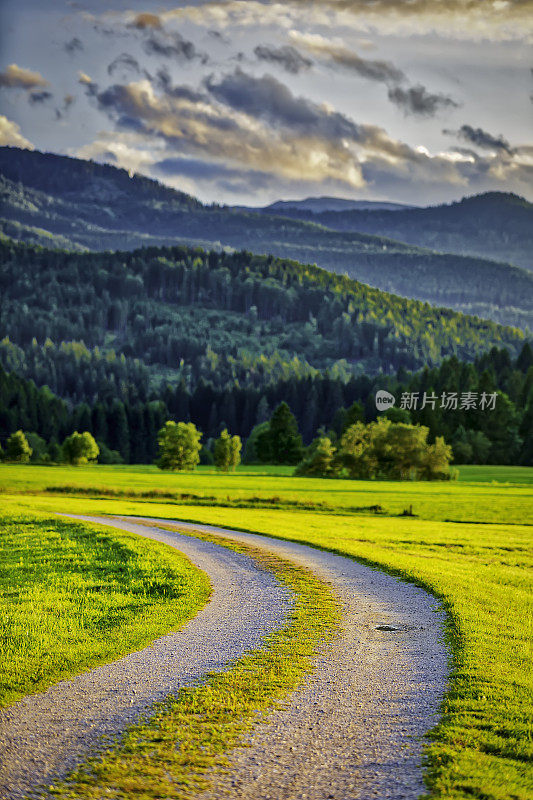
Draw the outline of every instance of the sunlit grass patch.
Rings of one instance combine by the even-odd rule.
[[[159,636],[179,627],[199,610],[207,600],[210,590],[208,578],[182,555],[168,546],[107,528],[27,512],[2,514],[0,521],[0,706],[35,691],[42,690],[53,682],[145,646]]]

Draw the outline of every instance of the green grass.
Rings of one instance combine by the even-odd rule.
[[[282,628],[268,636],[263,647],[239,659],[229,671],[208,675],[200,686],[184,689],[157,705],[154,713],[140,723],[130,727],[120,743],[102,756],[88,761],[62,782],[52,788],[52,794],[59,800],[95,800],[141,797],[145,800],[158,800],[163,797],[183,800],[210,786],[205,774],[214,768],[221,769],[228,766],[227,752],[241,742],[244,734],[279,701],[298,686],[312,669],[312,657],[318,650],[322,650],[338,629],[340,614],[339,605],[329,587],[307,570],[256,548],[197,533],[199,538],[224,544],[233,550],[249,554],[264,568],[272,572],[295,598],[289,620]]]
[[[12,512],[0,515],[0,705],[5,705],[29,693],[42,690],[52,683],[145,646],[159,636],[180,627],[204,605],[210,593],[208,578],[178,552],[167,546],[107,528],[59,519],[33,512],[17,513],[15,507]]]
[[[533,467],[461,467],[462,479],[456,482],[413,482],[329,480],[291,477],[292,468],[245,467],[230,475],[217,473],[211,469],[204,468],[194,473],[164,473],[152,466],[90,466],[77,468],[3,465],[0,469],[0,492],[46,492],[52,494],[66,486],[86,490],[123,493],[164,493],[168,501],[187,499],[188,503],[260,505],[312,507],[332,514],[380,505],[386,515],[398,515],[412,506],[413,512],[422,519],[463,521],[467,522],[526,523],[533,524],[533,501],[532,497]],[[144,497],[147,502],[154,498]]]
[[[362,560],[419,583],[441,598],[449,616],[448,636],[455,657],[441,722],[434,731],[428,753],[428,797],[452,800],[525,800],[533,795],[533,680],[531,666],[533,599],[533,501],[530,468],[462,467],[462,480],[449,484],[360,482],[295,479],[277,473],[259,474],[250,469],[226,477],[206,470],[192,475],[165,475],[150,468],[93,468],[67,471],[61,468],[5,467],[0,470],[0,484],[13,493],[2,495],[5,506],[23,510],[59,511],[155,516],[218,524],[312,544]],[[158,490],[219,498],[222,504],[200,505],[134,498],[95,498],[45,493],[45,487],[62,483],[141,492]],[[389,516],[345,512],[348,507],[380,504]],[[331,511],[287,507],[287,501],[306,501],[326,503]],[[254,498],[279,498],[279,507],[261,507]],[[392,516],[412,504],[417,517]],[[249,507],[232,507],[232,503],[245,499]],[[41,494],[16,494],[17,488]]]

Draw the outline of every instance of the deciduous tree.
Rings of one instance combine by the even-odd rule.
[[[201,447],[200,442],[202,434],[193,423],[167,421],[158,433],[159,458],[157,463],[160,469],[169,470],[190,471],[195,469],[200,459],[199,455]]]
[[[222,471],[227,471],[234,470],[241,460],[240,452],[241,454],[242,443],[239,436],[231,436],[226,428],[224,429],[214,445],[214,462],[217,468]]]
[[[92,461],[96,461],[100,452],[99,448],[91,433],[87,431],[81,433],[75,431],[64,440],[62,447],[63,455],[66,461],[71,465],[78,466]]]
[[[6,446],[6,460],[21,463],[26,463],[29,461],[32,454],[32,450],[22,430],[17,430],[8,438]]]

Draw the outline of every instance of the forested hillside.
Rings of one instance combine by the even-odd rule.
[[[295,415],[306,445],[320,431],[325,432],[335,441],[346,425],[357,419],[371,421],[377,417],[374,398],[377,389],[387,389],[395,394],[399,404],[403,393],[418,393],[421,407],[424,393],[438,397],[435,407],[398,412],[401,420],[427,425],[431,440],[440,435],[452,444],[456,463],[533,464],[533,352],[527,343],[516,359],[511,359],[507,351],[495,349],[472,364],[461,363],[454,357],[443,362],[440,367],[411,374],[402,369],[394,376],[361,376],[345,381],[326,374],[278,381],[261,388],[234,386],[219,391],[202,381],[192,392],[183,383],[173,388],[169,386],[152,397],[134,402],[111,396],[91,403],[68,404],[54,396],[48,388],[37,389],[33,382],[5,372],[0,365],[0,444],[4,444],[10,434],[19,429],[39,435],[43,441],[30,437],[34,448],[43,458],[60,458],[59,443],[74,430],[91,432],[100,444],[102,461],[122,460],[137,463],[151,462],[155,458],[157,432],[165,420],[192,421],[202,430],[204,446],[225,428],[246,438],[255,426],[266,421],[280,402],[286,401]],[[483,392],[497,394],[494,408],[443,409],[440,402],[443,393],[468,393],[478,399]]]
[[[101,392],[101,376],[121,387],[122,395],[131,396],[131,385],[143,384],[142,364],[148,368],[152,381],[168,376],[193,388],[202,378],[221,388],[235,382],[257,386],[289,376],[305,377],[326,368],[345,378],[357,372],[388,372],[437,364],[449,354],[469,361],[494,345],[507,345],[516,356],[524,337],[518,330],[391,295],[321,269],[245,252],[228,253],[181,247],[110,253],[67,253],[3,241],[0,245],[0,337],[0,356],[5,366],[77,400]],[[78,345],[66,345],[61,342],[84,342]]]
[[[274,211],[292,218],[316,222],[338,231],[357,232],[386,236],[416,245],[450,253],[474,256],[508,262],[533,271],[533,205],[517,195],[498,192],[494,192],[466,198],[453,204],[424,208],[401,208],[390,209],[375,207],[364,209],[350,208],[324,209],[318,204],[315,208],[310,202],[273,204],[262,209],[263,213],[270,214]]]
[[[204,206],[189,196],[142,177],[131,177],[124,170],[60,156],[5,147],[0,149],[0,232],[9,237],[42,245],[79,250],[132,249],[143,246],[185,243],[220,249],[243,249],[317,265],[391,292],[458,309],[503,323],[533,328],[533,276],[526,271],[505,263],[435,252],[378,235],[336,231],[318,224],[267,214],[239,211],[217,206]],[[396,217],[425,210],[417,209],[410,211],[338,212]],[[505,253],[500,258],[511,260],[511,253]]]

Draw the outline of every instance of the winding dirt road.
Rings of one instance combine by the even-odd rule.
[[[281,625],[290,607],[290,599],[270,574],[256,568],[250,558],[175,532],[161,531],[157,526],[175,524],[181,530],[199,530],[256,546],[311,569],[333,587],[344,603],[343,632],[317,660],[317,668],[304,685],[254,729],[245,745],[231,752],[233,767],[226,776],[213,775],[214,789],[202,796],[202,800],[217,800],[224,796],[254,800],[345,800],[374,798],[415,799],[423,792],[421,737],[435,724],[446,681],[448,660],[442,634],[443,620],[437,601],[423,590],[347,558],[290,542],[204,525],[149,519],[150,526],[136,524],[136,518],[118,518],[74,517],[105,524],[166,542],[183,552],[210,576],[214,589],[210,603],[179,632],[159,639],[153,646],[59,684],[40,694],[31,696],[0,712],[1,774],[5,785],[3,798],[18,799],[33,786],[63,774],[96,747],[102,734],[117,734],[152,703],[183,685],[190,685],[211,669],[222,669],[246,650],[259,646],[265,634]]]

